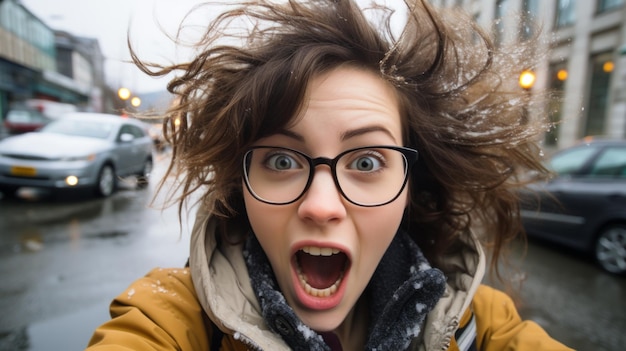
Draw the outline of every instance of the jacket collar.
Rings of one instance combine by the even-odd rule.
[[[444,350],[448,348],[464,312],[469,309],[474,295],[481,283],[485,273],[485,255],[481,245],[474,232],[458,236],[460,243],[458,251],[449,254],[439,261],[443,262],[438,268],[442,270],[447,278],[447,282],[445,292],[435,307],[428,315],[424,330],[423,341],[418,350]]]
[[[190,245],[190,266],[192,279],[200,302],[210,319],[224,332],[232,335],[253,349],[262,350],[291,350],[288,346],[265,322],[262,311],[250,282],[248,271],[243,255],[243,244],[231,245],[218,245],[216,226],[218,221],[210,215],[211,210],[200,205],[192,231]],[[425,349],[427,344],[429,349],[445,349],[449,343],[464,311],[469,307],[472,297],[482,280],[485,268],[484,254],[476,238],[472,235],[463,235],[461,241],[463,248],[458,252],[445,257],[443,266],[438,268],[442,270],[447,279],[444,293],[426,319],[419,349]],[[228,233],[237,235],[242,233]]]
[[[365,350],[405,350],[421,332],[422,324],[427,314],[435,305],[443,293],[445,282],[445,278],[440,270],[431,268],[419,249],[406,233],[398,232],[377,268],[365,292],[368,297],[368,307],[371,323]],[[248,239],[244,254],[254,290],[259,300],[264,318],[274,332],[280,335],[292,349],[324,350],[328,349],[321,335],[305,326],[287,303],[279,289],[269,262],[256,238],[251,235]]]

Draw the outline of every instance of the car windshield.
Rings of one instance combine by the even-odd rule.
[[[563,153],[554,156],[550,162],[550,166],[553,171],[560,175],[566,175],[575,173],[581,169],[592,155],[597,152],[598,147],[590,145],[573,149]]]
[[[74,119],[61,119],[49,124],[41,130],[42,132],[68,135],[89,137],[103,139],[107,139],[113,130],[114,127],[113,123],[108,123],[105,121],[80,120]]]

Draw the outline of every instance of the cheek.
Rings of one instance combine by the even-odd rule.
[[[283,249],[278,247],[277,243],[287,243],[286,232],[286,224],[289,217],[284,208],[280,208],[279,206],[267,205],[255,199],[246,191],[244,191],[244,202],[246,211],[250,225],[256,237],[270,259],[272,259],[274,249]]]
[[[369,226],[383,230],[385,233],[392,232],[392,237],[396,233],[407,207],[408,201],[408,190],[406,187],[394,202],[380,207],[373,208],[377,213],[363,219],[363,220],[368,222]]]
[[[274,222],[269,218],[276,214],[276,211],[268,211],[267,205],[260,202],[255,199],[246,191],[244,191],[244,201],[246,213],[251,226],[255,234],[261,242],[264,233],[272,231],[272,225]]]
[[[359,230],[362,234],[360,239],[364,256],[378,259],[371,262],[374,266],[377,266],[384,253],[393,239],[400,225],[406,206],[407,200],[406,191],[395,201],[387,205],[376,208],[372,208],[377,212],[367,213],[363,213],[358,224]]]

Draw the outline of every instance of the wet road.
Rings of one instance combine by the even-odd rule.
[[[533,320],[545,328],[552,337],[575,349],[583,351],[613,351],[624,350],[626,346],[626,278],[616,276],[603,272],[589,259],[579,253],[573,252],[545,242],[529,240],[525,258],[521,259],[523,252],[523,245],[517,245],[513,251],[518,259],[514,262],[519,268],[511,272],[518,282],[519,311],[523,318]]]
[[[143,190],[135,190],[131,181],[122,184],[121,189],[108,199],[90,199],[83,195],[72,201],[52,201],[45,197],[36,201],[0,200],[0,351],[28,350],[32,351],[83,350],[95,327],[108,319],[107,307],[112,298],[123,291],[131,282],[157,266],[170,267],[183,266],[187,258],[189,237],[187,227],[179,228],[177,210],[173,208],[162,211],[150,205],[154,184]],[[155,167],[156,175],[164,169],[162,162]]]
[[[176,208],[160,211],[149,206],[155,182],[146,190],[135,190],[131,180],[109,199],[79,199],[75,201],[25,200],[0,200],[0,351],[83,350],[94,328],[108,318],[107,304],[134,280],[157,266],[167,267],[182,266],[188,256],[189,226],[179,228]],[[520,270],[511,272],[517,281],[523,281],[519,290],[520,308],[523,317],[533,319],[547,329],[552,336],[579,350],[596,351],[622,350],[626,344],[626,279],[604,273],[580,255],[553,246],[530,241],[525,260],[514,259]],[[165,160],[156,163],[155,178],[162,172]],[[522,247],[517,245],[513,251],[519,257]]]

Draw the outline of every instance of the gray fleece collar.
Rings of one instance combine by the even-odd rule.
[[[431,267],[418,247],[406,233],[398,232],[382,259],[365,292],[368,296],[371,307],[369,336],[364,350],[407,350],[412,341],[420,335],[425,318],[443,294],[445,287],[445,277],[441,271]],[[326,351],[331,350],[320,335],[301,322],[280,291],[270,264],[255,236],[250,234],[243,253],[249,273],[252,287],[261,307],[263,318],[273,332],[281,336],[291,349],[296,350]]]

